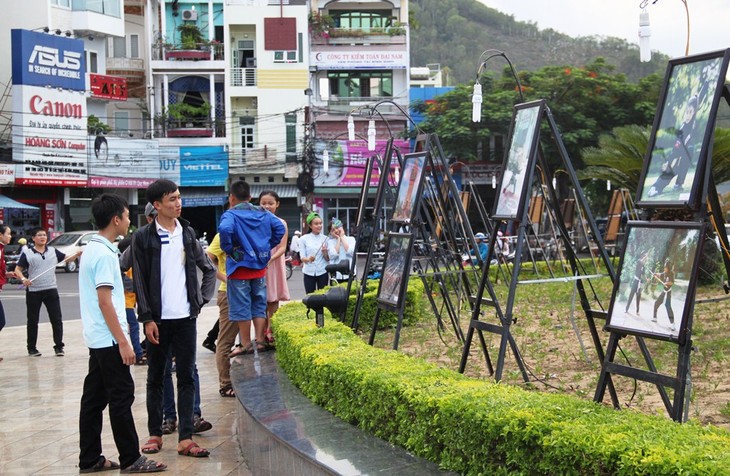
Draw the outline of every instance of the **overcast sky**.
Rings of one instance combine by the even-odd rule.
[[[550,28],[572,36],[602,35],[620,37],[637,44],[641,0],[478,0],[486,5],[508,14],[512,14],[517,21],[535,21],[540,29]],[[690,54],[697,54],[730,47],[730,0],[687,0],[690,17]],[[659,0],[652,5],[653,0],[649,0],[647,10],[650,14],[651,32],[651,48],[673,57],[684,56],[686,39],[686,13],[682,0]]]

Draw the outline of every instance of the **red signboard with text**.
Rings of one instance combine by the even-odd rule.
[[[92,97],[111,100],[126,101],[128,96],[127,83],[126,78],[89,73]]]

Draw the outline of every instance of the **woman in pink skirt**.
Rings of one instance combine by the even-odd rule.
[[[266,273],[267,299],[267,327],[265,333],[265,345],[272,348],[274,341],[270,326],[270,321],[273,315],[279,309],[279,301],[288,301],[290,298],[285,271],[285,254],[288,237],[288,230],[286,222],[282,219],[280,219],[287,230],[284,234],[280,243],[275,248],[271,250],[271,256]],[[263,190],[259,196],[259,205],[270,212],[275,214],[280,205],[280,199],[278,195],[275,191],[267,190]]]

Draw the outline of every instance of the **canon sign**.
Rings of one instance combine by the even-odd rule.
[[[83,41],[32,31],[15,29],[11,31],[12,45],[12,81],[14,85],[45,86],[57,87],[81,91],[85,90],[85,62]]]

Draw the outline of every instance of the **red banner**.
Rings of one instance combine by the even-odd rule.
[[[127,83],[127,78],[104,75],[90,73],[90,81],[92,96],[98,98],[122,101],[126,101],[128,96]]]

